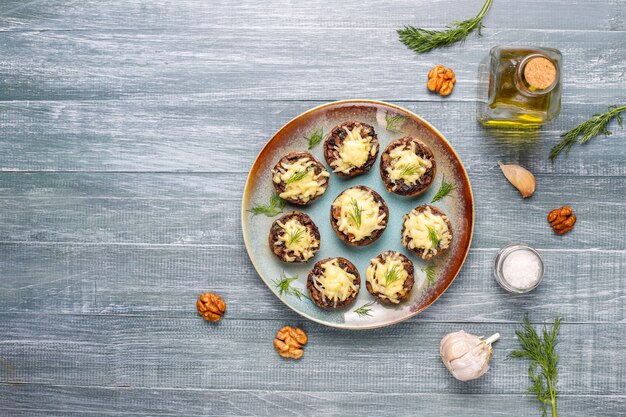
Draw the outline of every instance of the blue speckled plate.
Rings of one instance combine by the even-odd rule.
[[[304,113],[287,123],[269,141],[257,157],[247,180],[242,203],[242,226],[245,244],[251,260],[261,278],[282,302],[303,316],[329,326],[354,329],[372,328],[393,324],[414,316],[434,302],[448,287],[460,271],[470,246],[474,225],[472,192],[465,169],[450,145],[437,130],[418,116],[402,108],[387,103],[364,100],[348,100],[321,105]],[[271,179],[271,170],[278,160],[288,152],[307,150],[308,143],[305,137],[312,131],[321,127],[326,135],[335,125],[347,120],[357,120],[372,125],[377,132],[380,148],[378,159],[370,172],[353,178],[345,179],[331,173],[328,190],[322,197],[305,207],[287,205],[284,212],[296,209],[307,213],[318,226],[321,236],[321,248],[314,258],[303,264],[282,263],[271,251],[268,244],[269,229],[274,219],[263,215],[253,216],[248,209],[257,204],[267,204],[274,191]],[[330,224],[329,213],[332,202],[345,189],[357,185],[365,185],[377,191],[387,202],[390,212],[389,224],[382,237],[368,247],[352,247],[342,242],[335,234]],[[437,174],[433,185],[422,195],[415,197],[403,197],[387,192],[379,174],[380,154],[392,140],[408,135],[418,138],[431,147],[437,162]],[[308,298],[279,293],[274,283],[284,274],[298,277],[291,285],[306,294],[306,279],[316,260],[340,255],[351,261],[359,270],[362,280],[361,291],[353,304],[341,310],[323,310],[314,305]],[[444,177],[457,188],[450,195],[433,204],[443,210],[450,218],[454,235],[450,249],[443,255],[426,262],[403,247],[400,241],[403,215],[419,205],[430,203]],[[415,283],[409,299],[396,306],[383,306],[370,295],[365,286],[365,272],[370,260],[385,250],[398,250],[413,260],[415,267]],[[403,116],[407,118],[397,132],[386,130],[386,114]],[[310,151],[319,161],[325,163],[322,143]],[[428,281],[422,267],[434,265],[435,281]],[[368,314],[359,314],[354,310],[369,303]]]

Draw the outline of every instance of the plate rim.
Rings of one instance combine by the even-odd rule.
[[[415,113],[403,107],[383,101],[367,99],[348,99],[323,103],[299,114],[284,124],[271,136],[257,155],[249,170],[243,192],[240,211],[242,232],[244,243],[248,257],[257,274],[274,295],[287,307],[301,316],[325,326],[336,328],[354,330],[367,330],[390,326],[411,319],[435,303],[448,289],[456,279],[464,266],[472,244],[475,224],[475,206],[472,186],[464,164],[454,148],[443,134],[430,123]],[[446,144],[454,156],[459,162],[460,172],[465,178],[469,187],[469,193],[471,209],[471,224],[468,243],[458,270],[446,286],[431,302],[403,317],[396,320],[381,324],[358,326],[332,323],[315,318],[302,311],[298,310],[290,305],[275,292],[270,283],[263,275],[250,253],[250,244],[247,238],[247,211],[245,207],[250,195],[250,178],[256,167],[260,157],[278,134],[290,125],[305,115],[332,106],[346,104],[358,104],[356,103],[387,106],[404,112],[417,119],[438,135],[441,140]]]

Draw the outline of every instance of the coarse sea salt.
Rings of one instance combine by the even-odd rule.
[[[504,278],[512,287],[520,289],[527,289],[535,285],[541,277],[542,271],[542,266],[541,261],[537,255],[532,251],[524,249],[518,249],[508,254],[504,260],[502,266],[502,274]]]

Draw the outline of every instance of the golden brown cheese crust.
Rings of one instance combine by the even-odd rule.
[[[280,196],[280,197],[293,204],[300,205],[306,205],[322,196],[328,188],[329,176],[330,175],[322,163],[315,158],[311,153],[304,151],[299,152],[291,152],[282,157],[274,167],[272,171],[272,178],[285,172],[285,167],[295,163],[303,158],[307,158],[312,161],[313,173],[317,179],[318,184],[321,189],[321,193],[308,197],[299,196],[289,197]],[[280,195],[286,191],[288,185],[287,181],[281,181],[277,182],[272,179],[272,183],[276,191]]]
[[[350,305],[356,298],[360,289],[360,276],[356,267],[349,261],[341,256],[336,258],[327,258],[317,262],[308,276],[307,283],[307,287],[311,300],[319,307],[326,309],[337,309]],[[352,291],[348,297],[344,300],[336,302],[325,297],[319,289],[314,285],[314,281],[316,278],[324,275],[324,271],[322,265],[333,260],[336,259],[339,266],[340,267],[347,272],[354,275],[353,283],[356,287],[356,291]]]
[[[324,156],[326,161],[336,175],[347,177],[352,177],[369,171],[373,165],[377,157],[379,150],[379,145],[377,135],[374,129],[371,125],[355,121],[347,121],[334,127],[329,133],[324,142]],[[372,144],[372,148],[363,164],[359,166],[355,166],[348,172],[337,171],[334,167],[337,160],[341,159],[340,151],[347,137],[346,129],[351,132],[360,128],[361,136],[365,137],[367,136],[371,137],[370,143]]]
[[[386,187],[387,191],[404,196],[416,196],[424,192],[431,186],[436,175],[436,162],[432,151],[427,145],[420,141],[409,136],[392,141],[387,147],[381,155],[380,170],[381,177]],[[426,168],[424,172],[415,183],[408,183],[401,179],[392,179],[388,169],[394,161],[390,154],[397,148],[409,148],[413,142],[415,149],[415,155],[431,163],[431,166]]]
[[[414,283],[414,266],[412,261],[401,253],[392,251],[385,251],[375,258],[380,264],[384,264],[388,258],[395,255],[401,260],[402,268],[406,271],[407,275],[402,285],[402,289],[396,296],[396,302],[391,301],[388,296],[379,291],[374,291],[372,284],[368,278],[366,281],[366,287],[369,293],[382,303],[392,305],[408,298],[413,287]],[[374,262],[370,262],[370,267],[374,267]]]
[[[383,227],[374,231],[370,236],[358,241],[354,239],[353,235],[342,232],[339,228],[339,220],[341,216],[341,212],[342,208],[336,207],[334,202],[331,206],[330,213],[330,222],[333,229],[338,237],[347,244],[355,246],[366,246],[376,241],[383,233],[386,229],[389,217],[389,210],[383,198],[375,191],[365,186],[356,186],[351,188],[359,189],[367,192],[371,194],[374,200],[379,206],[379,215],[385,214],[384,218],[380,224]],[[340,196],[347,191],[345,190],[340,195]]]
[[[307,214],[297,211],[286,213],[272,223],[268,240],[271,251],[282,261],[291,263],[296,262],[306,262],[311,258],[319,251],[320,245],[320,236],[319,229],[313,221]],[[310,258],[306,258],[305,254],[296,252],[288,248],[287,242],[282,237],[288,232],[281,226],[286,224],[291,220],[296,220],[300,225],[304,227],[311,237],[311,243],[308,248],[312,254]]]
[[[454,236],[452,227],[448,217],[443,211],[432,205],[422,205],[417,207],[410,213],[403,215],[403,225],[401,233],[401,239],[403,246],[415,253],[419,257],[425,260],[431,259],[432,257],[439,256],[446,252],[448,250],[452,243]],[[414,212],[418,213],[427,211],[428,210],[435,215],[444,218],[451,238],[447,247],[438,247],[436,253],[425,253],[424,249],[419,247],[411,248],[408,246],[411,239],[407,236],[405,223],[408,216]]]

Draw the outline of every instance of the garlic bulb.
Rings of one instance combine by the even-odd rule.
[[[479,378],[489,370],[489,362],[492,352],[491,344],[500,338],[499,332],[484,340],[474,335],[461,331],[448,334],[441,340],[440,347],[440,354],[445,365],[455,378],[461,381],[467,381]]]

